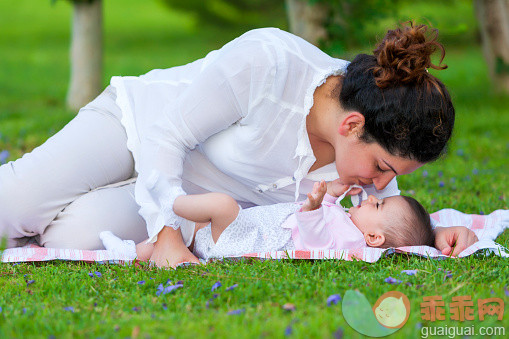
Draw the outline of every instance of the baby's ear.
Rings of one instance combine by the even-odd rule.
[[[371,232],[369,233],[364,233],[364,236],[366,244],[371,247],[378,247],[382,246],[385,242],[385,237],[383,234],[376,232]]]

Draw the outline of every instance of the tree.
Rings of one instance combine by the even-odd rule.
[[[327,31],[325,27],[325,23],[328,15],[329,9],[325,4],[316,3],[312,3],[308,0],[285,0],[289,27],[290,31],[311,43],[318,46],[321,41],[327,40]]]
[[[71,63],[70,82],[67,97],[67,104],[71,109],[76,110],[82,107],[96,97],[101,92],[102,65],[102,0],[71,0],[73,4],[72,36],[70,54]]]
[[[509,0],[475,0],[475,7],[476,14],[479,24],[484,54],[495,89],[509,94]]]
[[[396,17],[399,0],[285,0],[287,9],[290,31],[316,45],[320,45],[326,52],[333,54],[339,54],[356,45],[363,44],[368,39],[367,26],[387,17]]]

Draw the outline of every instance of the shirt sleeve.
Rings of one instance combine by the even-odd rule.
[[[323,206],[317,209],[305,212],[299,211],[295,213],[297,221],[297,224],[302,243],[306,249],[330,249],[334,247],[334,239],[332,234],[326,226]]]
[[[146,221],[149,238],[148,242],[155,242],[160,231],[165,225],[178,229],[181,219],[173,213],[173,202],[180,195],[186,194],[181,187],[181,179],[184,159],[187,153],[211,136],[225,129],[240,120],[248,114],[250,101],[256,98],[258,88],[269,85],[273,74],[273,60],[262,42],[254,39],[240,37],[229,43],[219,50],[211,53],[204,60],[201,71],[175,102],[163,108],[162,118],[150,127],[150,133],[140,141],[140,150],[138,172],[138,180],[135,193],[137,203],[140,205],[140,214]]]

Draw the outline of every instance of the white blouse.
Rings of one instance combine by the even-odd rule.
[[[329,76],[343,74],[349,62],[333,58],[299,37],[275,28],[265,28],[250,31],[228,43],[220,49],[211,52],[204,58],[183,66],[153,70],[139,77],[112,77],[111,84],[117,92],[116,104],[122,109],[122,121],[128,136],[127,146],[133,155],[138,176],[135,188],[135,198],[140,207],[139,213],[147,223],[149,242],[155,242],[161,229],[166,225],[177,229],[183,220],[174,214],[172,207],[175,197],[186,193],[221,192],[229,194],[244,206],[263,205],[305,199],[307,192],[311,191],[313,182],[322,179],[328,181],[339,178],[333,163],[308,173],[315,160],[306,130],[306,117],[313,104],[313,93]],[[383,191],[376,191],[372,185],[365,187],[366,191],[381,198],[400,193],[394,179]]]

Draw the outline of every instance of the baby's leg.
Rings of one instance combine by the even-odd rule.
[[[205,193],[207,194],[187,195],[179,196],[175,201],[173,207],[175,213],[183,218],[200,223],[206,223],[210,222],[213,240],[216,242],[221,234],[227,226],[236,219],[239,212],[239,207],[236,201],[229,195],[221,193]]]
[[[196,222],[193,236],[190,246],[188,247],[191,252],[193,252],[194,248],[195,240],[197,232],[201,229],[206,227],[209,223],[205,222],[206,223],[200,223]]]

